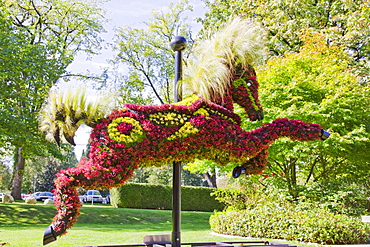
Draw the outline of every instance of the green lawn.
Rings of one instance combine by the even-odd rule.
[[[134,209],[111,208],[110,206],[96,205],[86,205],[81,208],[81,214],[75,226],[66,235],[61,237],[56,241],[46,246],[52,247],[101,245],[126,244],[133,244],[142,243],[143,239],[145,235],[161,234],[171,234],[172,230],[172,212],[165,210],[156,210]],[[43,233],[46,228],[50,224],[55,213],[55,207],[51,205],[35,204],[37,205],[30,205],[19,203],[6,204],[0,203],[0,243],[10,243],[9,247],[22,246],[26,247],[37,246],[42,246]],[[212,213],[204,212],[182,212],[181,225],[181,238],[182,242],[224,241],[231,239],[218,236],[211,235],[209,224],[209,218]],[[233,238],[233,240],[238,240],[238,238]]]

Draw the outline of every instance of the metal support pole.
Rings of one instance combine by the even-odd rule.
[[[173,174],[172,203],[173,207],[172,212],[172,247],[180,247],[181,245],[181,162],[173,162]]]
[[[181,247],[181,162],[173,162],[173,177],[172,200],[172,227],[173,225],[172,234],[172,247]],[[174,93],[174,101],[175,103],[182,99],[178,92],[178,83],[182,78],[182,51],[186,48],[187,44],[185,38],[181,36],[176,36],[170,43],[171,48],[175,51],[175,70]]]

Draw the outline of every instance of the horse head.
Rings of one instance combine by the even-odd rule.
[[[216,103],[232,111],[233,107],[232,103],[236,103],[243,108],[251,121],[263,120],[263,110],[259,102],[258,95],[258,89],[259,85],[256,79],[256,75],[252,66],[263,62],[265,55],[265,51],[266,45],[264,37],[265,33],[262,29],[242,19],[237,18],[217,32],[208,40],[198,42],[194,45],[193,49],[196,59],[188,63],[185,69],[185,74],[183,82],[186,86],[188,90],[202,97],[207,101]]]
[[[249,65],[245,67],[237,66],[234,73],[233,78],[231,82],[231,94],[232,100],[243,108],[251,121],[262,120],[264,116],[262,107],[259,102],[258,93],[259,84],[256,79],[256,75],[254,70],[252,66]]]

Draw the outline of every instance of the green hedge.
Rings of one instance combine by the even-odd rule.
[[[157,209],[172,209],[172,186],[157,185],[143,184],[129,183],[118,188],[114,188],[110,190],[111,198],[112,207],[125,208]],[[224,205],[217,201],[210,194],[216,189],[204,187],[199,187],[181,186],[181,211],[199,211],[210,212],[223,210]]]
[[[232,211],[217,213],[211,216],[210,222],[212,231],[222,234],[242,236],[243,237],[253,237],[292,240],[304,242],[310,242],[320,244],[363,244],[368,243],[370,234],[370,226],[365,223],[361,222],[361,219],[341,214],[334,214],[319,208],[313,208],[309,210],[303,210],[296,208],[289,208],[265,206],[258,206],[250,210]]]

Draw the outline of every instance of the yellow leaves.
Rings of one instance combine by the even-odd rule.
[[[203,108],[201,108],[197,110],[194,114],[195,115],[202,115],[207,117],[208,115],[209,117],[209,114],[207,110]]]
[[[190,118],[187,115],[174,112],[159,112],[157,113],[156,113],[149,115],[149,119],[150,121],[159,125],[168,126],[173,126],[180,125],[187,121]]]
[[[180,105],[191,106],[195,101],[199,99],[199,96],[195,94],[193,94],[191,95],[185,99],[179,102],[175,103],[172,104],[174,105]]]
[[[179,138],[185,138],[191,135],[195,134],[199,132],[199,129],[198,129],[189,122],[186,122],[178,131],[169,137],[167,139],[171,141]]]

